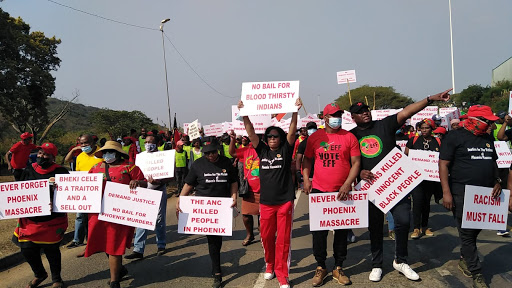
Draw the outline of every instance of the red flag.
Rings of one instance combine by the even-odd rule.
[[[281,121],[281,119],[287,114],[285,113],[280,113],[278,114],[277,114],[275,118],[278,120],[276,121]]]

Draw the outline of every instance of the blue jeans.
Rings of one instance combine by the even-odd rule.
[[[394,231],[394,221],[393,216],[390,211],[386,214],[386,218],[388,222],[388,230],[390,231]]]
[[[157,248],[165,248],[166,244],[166,214],[167,200],[166,185],[162,185],[162,187],[154,190],[158,190],[162,192],[162,196],[156,222],[155,229],[156,236]],[[132,251],[143,254],[145,248],[148,230],[140,228],[135,228],[134,250]]]
[[[88,231],[88,214],[86,213],[77,213],[76,216],[75,225],[75,229],[73,242],[80,244],[82,244],[83,243]]]

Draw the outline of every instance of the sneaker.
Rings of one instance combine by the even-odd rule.
[[[349,230],[347,234],[347,242],[350,243],[355,243],[356,241],[356,237],[352,230]]]
[[[220,288],[222,284],[222,279],[221,275],[214,275],[213,277],[214,279],[211,287],[214,288]]]
[[[369,280],[373,282],[377,282],[381,281],[382,277],[382,269],[380,268],[373,268],[369,276]]]
[[[71,242],[68,246],[65,247],[69,249],[70,249],[82,246],[84,244],[81,244],[77,242],[73,242],[75,241]]]
[[[501,230],[497,232],[497,236],[507,237],[511,236],[510,235],[509,231],[505,230]]]
[[[415,281],[420,279],[419,275],[406,263],[399,263],[401,264],[396,263],[396,259],[395,261],[394,259],[393,264],[394,269],[395,269],[404,275],[404,276],[410,280]]]
[[[312,285],[315,287],[321,286],[323,284],[324,280],[327,276],[327,269],[325,269],[320,266],[319,265],[316,269],[315,274],[312,280]]]
[[[458,269],[462,272],[465,277],[471,278],[472,276],[472,274],[468,269],[466,262],[463,258],[460,258],[458,265]]]
[[[473,275],[473,287],[476,288],[488,288],[488,287],[485,282],[485,280],[482,274],[480,273]]]
[[[424,235],[429,236],[434,236],[434,235],[433,231],[429,228],[426,228],[424,231]]]
[[[395,240],[395,232],[392,230],[388,232],[388,237],[393,240]]]
[[[333,270],[332,275],[333,273],[333,278],[335,281],[336,279],[338,283],[342,285],[350,285],[351,283],[350,278],[344,274],[344,273],[341,267],[339,266],[338,266]]]
[[[290,284],[288,283],[284,283],[286,284],[280,284],[280,288],[290,288]]]
[[[265,272],[264,275],[264,279],[267,280],[272,280],[275,276],[274,272]]]
[[[419,239],[421,235],[421,231],[418,229],[414,229],[412,235],[411,233],[411,238],[414,239]]]
[[[158,248],[157,252],[157,256],[162,256],[165,252],[165,248]]]
[[[143,255],[144,254],[140,253],[133,251],[135,252],[131,252],[133,253],[125,256],[123,257],[126,259],[143,259]]]

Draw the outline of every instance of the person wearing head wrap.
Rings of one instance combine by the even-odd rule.
[[[462,127],[459,126],[460,123],[460,119],[452,119],[450,122],[450,126],[451,130],[456,130]]]

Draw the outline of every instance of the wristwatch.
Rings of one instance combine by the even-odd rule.
[[[496,184],[500,184],[501,186],[502,182],[501,178],[498,177],[494,180],[496,180]]]
[[[435,101],[430,99],[430,95],[428,95],[426,99],[427,99],[427,104],[429,105],[433,103]]]

